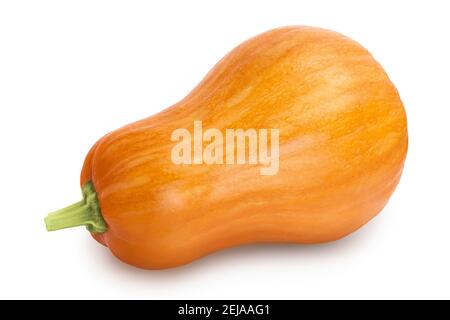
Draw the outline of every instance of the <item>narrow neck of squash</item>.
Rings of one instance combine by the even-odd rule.
[[[102,233],[107,231],[107,226],[101,214],[100,207],[98,201],[97,195],[92,182],[89,181],[83,185],[82,189],[83,199],[69,206],[53,212],[49,214],[45,219],[46,227],[48,231],[52,231],[79,226],[85,226],[87,230],[93,233]]]

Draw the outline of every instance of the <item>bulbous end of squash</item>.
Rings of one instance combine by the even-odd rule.
[[[100,208],[97,197],[96,192],[92,183],[89,181],[83,185],[82,189],[83,199],[69,206],[51,213],[45,218],[46,227],[48,231],[53,231],[71,227],[84,226],[92,233],[102,233],[107,230],[107,226],[101,214]]]

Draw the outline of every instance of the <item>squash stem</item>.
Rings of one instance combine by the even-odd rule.
[[[101,214],[95,190],[91,182],[87,182],[82,188],[83,198],[82,200],[64,208],[51,213],[45,218],[46,227],[48,231],[53,231],[71,227],[84,226],[92,233],[101,233],[107,231],[107,226]]]

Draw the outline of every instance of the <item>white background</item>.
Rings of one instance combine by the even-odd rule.
[[[144,298],[148,299],[247,298],[261,299],[320,298],[450,298],[450,150],[450,80],[450,25],[448,1],[222,1],[90,1],[0,1],[0,201],[0,298]],[[224,54],[245,39],[272,28],[292,24],[318,26],[335,30],[350,36],[368,48],[382,64],[397,87],[405,105],[409,123],[410,145],[405,171],[399,186],[385,210],[365,227],[341,241],[321,246],[283,245],[258,245],[232,249],[217,253],[186,266],[165,271],[148,271],[136,269],[120,262],[93,240],[82,227],[47,234],[42,220],[48,212],[80,200],[79,174],[84,157],[91,145],[106,132],[164,109],[185,96]]]

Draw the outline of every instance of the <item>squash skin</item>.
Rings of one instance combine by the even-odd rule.
[[[95,187],[103,216],[108,226],[107,232],[92,235],[124,262],[146,269],[159,269],[179,266],[224,248],[250,243],[271,242],[294,243],[321,243],[339,239],[358,229],[382,210],[400,180],[408,145],[406,115],[397,91],[382,68],[365,48],[343,35],[319,28],[293,26],[268,31],[241,44],[222,59],[190,94],[181,101],[160,113],[116,130],[100,139],[87,155],[81,174],[81,185],[90,180]],[[203,128],[280,128],[280,165],[278,175],[261,176],[256,165],[176,165],[171,162],[171,149],[175,143],[170,140],[171,132],[178,128],[192,129],[194,120],[203,120]]]

